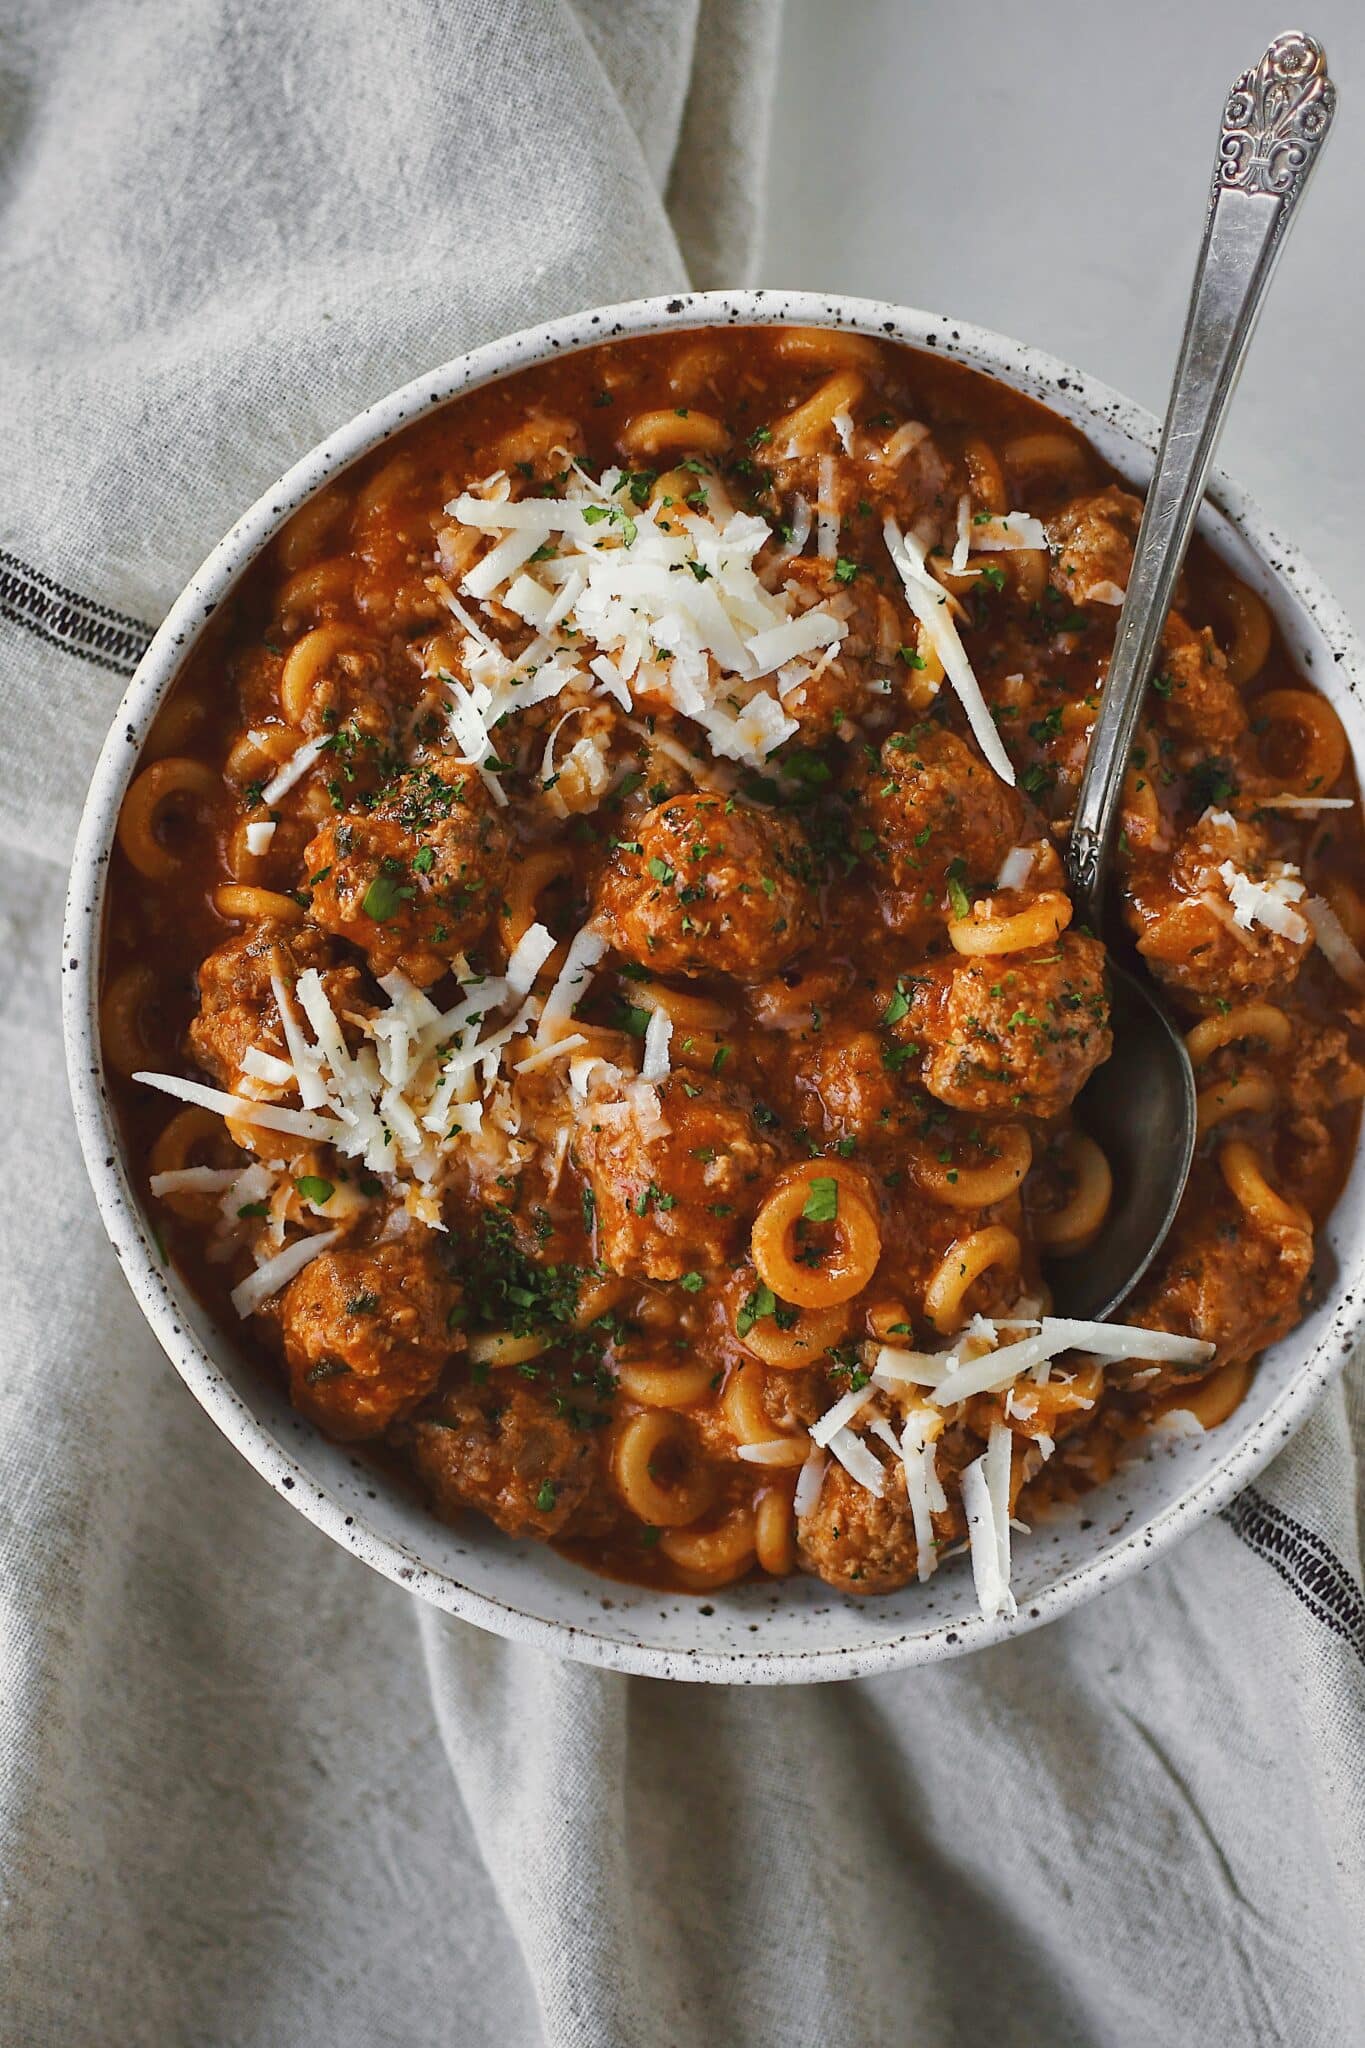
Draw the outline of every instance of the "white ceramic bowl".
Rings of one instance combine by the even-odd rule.
[[[982,1620],[965,1563],[950,1564],[926,1586],[859,1603],[807,1578],[745,1585],[694,1599],[596,1579],[536,1544],[509,1542],[475,1516],[448,1529],[292,1412],[282,1391],[245,1359],[160,1261],[126,1169],[105,1089],[97,1028],[98,970],[107,869],[118,810],[145,734],[206,621],[284,520],[328,478],[454,396],[549,356],[620,336],[712,324],[798,323],[890,336],[979,367],[1073,420],[1125,477],[1146,483],[1156,442],[1157,420],[1105,387],[1037,350],[951,319],[871,301],[757,290],[638,301],[573,317],[480,347],[374,404],[308,454],[240,519],[186,586],[146,653],[118,711],[92,781],[74,852],[63,960],[65,1032],[75,1113],[95,1197],[130,1286],[173,1365],[225,1435],[279,1493],[359,1559],[465,1621],[574,1658],[638,1674],[704,1681],[787,1683],[848,1677],[957,1655],[1054,1618],[1136,1571],[1232,1498],[1286,1441],[1352,1347],[1365,1254],[1365,1168],[1358,1159],[1318,1260],[1326,1291],[1300,1327],[1266,1356],[1240,1409],[1208,1436],[1161,1443],[1076,1509],[1052,1516],[1016,1547],[1017,1620]],[[1201,528],[1270,602],[1292,651],[1343,716],[1358,760],[1365,760],[1361,649],[1341,611],[1300,556],[1276,536],[1244,492],[1215,474]]]

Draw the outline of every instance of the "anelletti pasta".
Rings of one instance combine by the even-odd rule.
[[[1365,1077],[1351,976],[1364,924],[1356,789],[1341,721],[1292,664],[1263,600],[1196,546],[1166,627],[1125,789],[1119,887],[1130,939],[1180,1015],[1199,1080],[1200,1150],[1174,1234],[1117,1324],[1072,1327],[1050,1317],[1052,1261],[1084,1259],[1122,1190],[1086,1123],[1084,1084],[1110,1050],[1105,948],[1072,914],[1063,856],[1142,507],[1064,420],[959,366],[860,333],[776,328],[696,331],[600,344],[463,395],[333,482],[291,517],[189,660],[124,800],[111,888],[102,1006],[106,1059],[128,1146],[169,1257],[322,1430],[408,1466],[441,1516],[476,1511],[610,1574],[701,1592],[752,1574],[814,1573],[845,1594],[875,1594],[924,1579],[962,1542],[991,1544],[990,1587],[1018,1523],[1101,1482],[1152,1421],[1176,1405],[1213,1428],[1241,1398],[1259,1353],[1302,1314],[1315,1237],[1349,1162]]]

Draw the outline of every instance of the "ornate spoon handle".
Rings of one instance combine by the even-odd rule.
[[[1279,250],[1331,125],[1336,97],[1320,44],[1299,31],[1278,36],[1256,66],[1240,77],[1227,100],[1204,235],[1155,468],[1136,545],[1134,562],[1079,793],[1068,855],[1070,878],[1084,918],[1097,932],[1103,929],[1106,873],[1138,714],[1227,410]]]

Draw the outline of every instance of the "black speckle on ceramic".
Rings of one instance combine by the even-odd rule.
[[[71,1092],[88,1171],[115,1254],[163,1349],[218,1427],[279,1493],[358,1558],[447,1611],[500,1634],[599,1665],[661,1677],[739,1683],[790,1683],[842,1678],[956,1656],[1052,1619],[1147,1565],[1249,1483],[1297,1426],[1353,1348],[1365,1250],[1365,1167],[1359,1160],[1325,1234],[1339,1276],[1333,1294],[1314,1304],[1303,1326],[1265,1356],[1242,1408],[1210,1435],[1153,1442],[1086,1506],[1050,1515],[1015,1551],[1016,1620],[985,1622],[976,1610],[969,1568],[957,1561],[931,1583],[878,1601],[840,1600],[811,1579],[744,1585],[699,1600],[603,1583],[537,1546],[515,1545],[490,1528],[444,1528],[398,1491],[379,1491],[361,1463],[299,1421],[281,1391],[246,1363],[162,1262],[128,1178],[104,1089],[98,1049],[97,984],[104,888],[118,808],[150,724],[202,627],[286,518],[331,476],[449,399],[538,359],[617,336],[722,322],[840,326],[937,350],[990,373],[1073,420],[1129,480],[1147,482],[1159,431],[1155,418],[1043,352],[950,318],[872,301],[758,290],[695,294],[598,309],[477,348],[370,407],[306,456],[237,522],[186,587],[142,658],[96,766],[74,853],[64,945],[63,1005]],[[1275,536],[1245,492],[1215,473],[1200,527],[1268,601],[1300,660],[1319,669],[1360,759],[1365,759],[1361,650],[1343,614],[1298,553]]]

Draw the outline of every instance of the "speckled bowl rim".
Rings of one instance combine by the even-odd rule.
[[[627,1673],[707,1682],[796,1683],[848,1678],[962,1655],[1055,1619],[1146,1566],[1244,1489],[1285,1442],[1350,1354],[1357,1332],[1353,1293],[1365,1270],[1365,1225],[1343,1259],[1331,1320],[1264,1412],[1255,1415],[1256,1382],[1239,1412],[1255,1418],[1207,1478],[1109,1541],[1098,1532],[1094,1556],[1042,1588],[1012,1622],[975,1613],[970,1573],[960,1573],[961,1612],[947,1612],[933,1628],[870,1644],[838,1643],[838,1600],[820,1616],[831,1646],[798,1650],[678,1651],[539,1616],[463,1585],[352,1512],[256,1418],[190,1328],[179,1282],[161,1263],[130,1183],[103,1077],[98,1030],[98,973],[107,869],[119,808],[145,733],[195,640],[245,568],[294,509],[331,476],[453,397],[516,369],[607,339],[705,325],[793,324],[849,328],[959,358],[1068,413],[1078,424],[1112,430],[1150,458],[1159,430],[1153,415],[1049,354],[965,322],[875,300],[755,289],[641,299],[564,318],[476,348],[372,404],[303,457],[238,520],[187,584],[138,665],[98,759],[75,842],[63,948],[63,1020],[73,1106],[87,1169],[104,1224],[137,1302],[174,1367],[221,1431],[271,1486],[320,1529],[378,1571],[444,1610],[509,1639]],[[1302,557],[1277,537],[1247,493],[1216,471],[1208,497],[1314,622],[1350,692],[1361,692],[1362,650],[1343,612]]]

